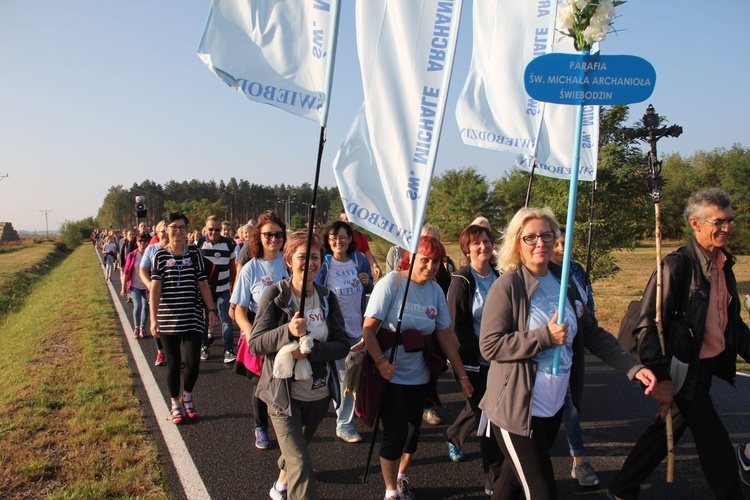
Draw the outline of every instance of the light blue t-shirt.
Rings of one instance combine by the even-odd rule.
[[[365,289],[360,280],[355,262],[351,259],[346,262],[339,262],[334,258],[330,258],[326,287],[337,296],[338,303],[344,317],[346,329],[352,343],[356,343],[361,337],[363,319],[361,311],[362,297]]]
[[[238,275],[230,300],[231,303],[240,306],[247,307],[254,313],[258,313],[258,305],[263,292],[268,288],[284,279],[288,279],[289,275],[283,257],[282,251],[276,259],[269,261],[264,260],[261,258],[253,258],[244,265]]]
[[[537,363],[537,371],[532,398],[532,416],[543,417],[550,417],[555,415],[563,405],[569,382],[573,354],[572,343],[577,331],[577,318],[576,313],[570,303],[566,300],[566,310],[563,321],[569,325],[568,334],[561,353],[558,375],[552,375],[553,348],[545,349],[539,352],[534,358]],[[558,307],[560,284],[553,274],[549,273],[545,276],[537,278],[539,285],[531,297],[529,320],[529,329],[541,328],[549,323]]]
[[[161,250],[163,248],[160,243],[148,245],[144,252],[140,264],[140,268],[146,268],[151,269],[152,265],[153,258],[157,251]]]
[[[423,284],[410,283],[408,295],[402,321],[401,331],[416,329],[426,336],[439,330],[450,328],[450,317],[444,293],[436,282],[430,281]],[[407,280],[403,275],[398,286],[398,272],[391,272],[375,284],[364,316],[382,320],[381,328],[396,330],[399,310],[403,299]],[[399,364],[390,382],[403,385],[420,385],[428,382],[430,375],[422,352],[405,352],[402,345],[398,345],[395,361]],[[390,357],[390,349],[383,353],[386,357]]]
[[[480,337],[481,322],[483,311],[489,289],[497,278],[493,272],[490,272],[488,276],[483,277],[472,268],[471,272],[475,280],[476,285],[472,304],[473,326],[476,337]],[[480,356],[479,361],[480,365],[489,366],[489,362]]]

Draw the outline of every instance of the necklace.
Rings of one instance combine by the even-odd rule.
[[[186,255],[186,247],[183,242],[182,253],[177,256],[174,254],[174,250],[170,243],[168,246],[167,250],[172,258],[167,262],[167,267],[173,267],[177,269],[177,287],[181,287],[181,274],[183,267],[190,264],[190,259]],[[180,261],[178,264],[177,257],[181,257]]]

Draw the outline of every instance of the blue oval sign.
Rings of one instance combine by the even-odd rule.
[[[649,62],[639,57],[628,55],[602,55],[556,53],[538,56],[527,65],[524,75],[525,89],[530,96],[538,101],[574,105],[608,105],[638,103],[647,99],[652,95],[656,79],[655,70]]]

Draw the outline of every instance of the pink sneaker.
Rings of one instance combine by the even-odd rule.
[[[135,327],[133,331],[133,338],[137,339],[140,337],[139,332],[140,328],[136,327]]]
[[[154,363],[154,366],[164,366],[167,364],[166,361],[165,354],[161,351],[157,353],[157,357]]]

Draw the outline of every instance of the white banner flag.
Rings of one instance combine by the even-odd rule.
[[[468,76],[457,103],[456,117],[463,142],[468,145],[534,156],[545,103],[534,100],[526,93],[523,80],[524,71],[529,61],[538,56],[548,53],[554,38],[554,29],[556,2],[545,1],[490,0],[473,2],[473,39],[472,60]]]
[[[209,69],[230,86],[253,101],[268,104],[319,123],[323,127],[327,121],[339,12],[339,0],[213,0],[204,32],[197,53]]]
[[[569,179],[575,131],[576,107],[542,102],[532,99],[525,91],[523,77],[526,66],[534,57],[553,52],[575,53],[571,39],[554,31],[557,2],[542,0],[531,2],[512,0],[497,0],[493,2],[475,2],[473,8],[474,32],[472,64],[463,90],[459,98],[456,114],[463,143],[470,145],[520,154],[515,165],[530,172],[532,163],[536,157],[536,174]],[[598,149],[599,107],[586,106],[584,112],[579,180],[595,180]]]
[[[357,4],[356,20],[358,52],[361,68],[365,101],[334,160],[334,171],[344,207],[350,221],[402,247],[415,251],[428,199],[454,55],[462,1],[414,0],[368,0]]]

